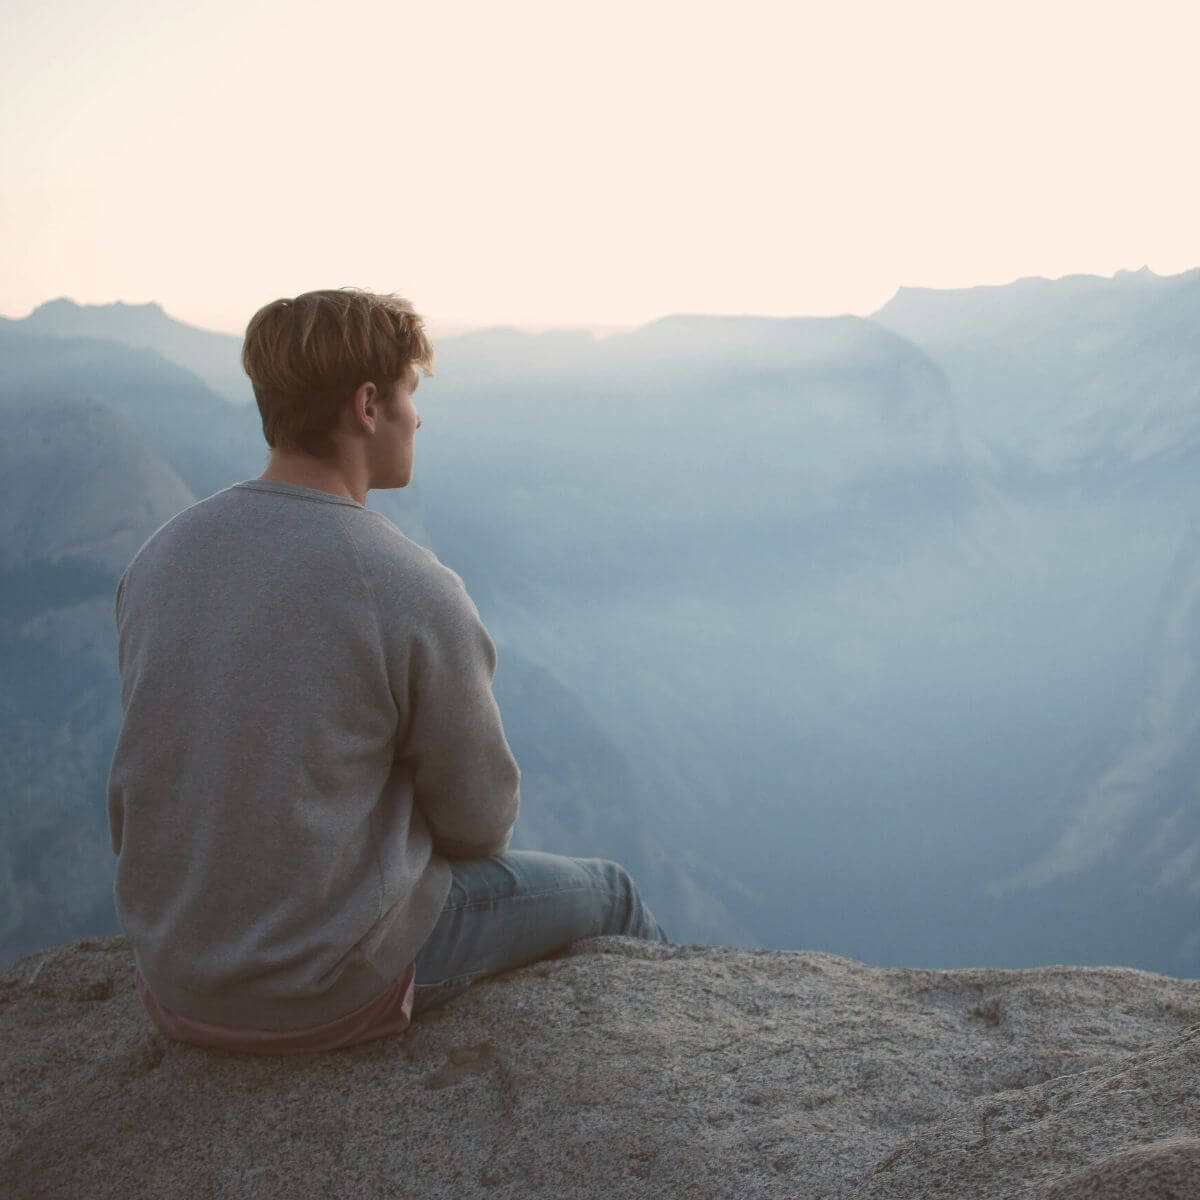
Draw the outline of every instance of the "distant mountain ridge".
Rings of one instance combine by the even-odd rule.
[[[903,288],[872,319],[918,344],[945,368],[964,422],[1004,461],[1108,489],[1137,485],[1146,465],[1178,462],[1177,473],[1195,469],[1200,456],[1200,268],[1163,278],[1144,269],[1107,278],[1074,275],[1056,280],[1029,278],[1004,286],[946,290]]]
[[[24,319],[3,321],[6,328],[44,336],[97,338],[120,342],[129,346],[156,350],[165,358],[193,372],[228,403],[241,404],[252,400],[251,388],[240,364],[241,339],[232,335],[201,329],[169,316],[158,302],[130,305],[119,301],[102,305],[82,305],[64,297],[42,303]]]
[[[919,333],[922,340],[947,340],[977,329],[984,320],[995,331],[1016,323],[1034,329],[1043,326],[1050,315],[1069,319],[1073,312],[1091,321],[1100,315],[1117,316],[1129,302],[1162,295],[1178,287],[1189,287],[1200,278],[1200,267],[1172,276],[1158,276],[1146,266],[1136,270],[1120,270],[1110,277],[1079,273],[1057,278],[1029,276],[1008,283],[948,289],[903,285],[887,303],[871,316],[887,326]]]

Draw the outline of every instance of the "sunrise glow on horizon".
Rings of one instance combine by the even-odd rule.
[[[1164,276],[1200,266],[1200,186],[1191,150],[1198,89],[1192,60],[1200,23],[1191,4],[1014,3],[1002,9],[933,0],[829,6],[751,2],[737,7],[665,2],[564,5],[543,0],[422,6],[351,3],[337,8],[272,0],[213,0],[184,12],[132,0],[109,12],[74,0],[10,0],[0,58],[6,85],[0,116],[0,313],[17,318],[58,295],[86,303],[158,301],[178,319],[235,333],[265,300],[318,287],[355,286],[403,293],[445,331],[485,324],[625,328],[674,312],[816,315],[874,312],[901,286],[957,287],[1147,267]]]

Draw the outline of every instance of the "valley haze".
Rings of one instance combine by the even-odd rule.
[[[422,386],[414,485],[366,501],[462,575],[500,649],[496,693],[524,783],[514,847],[617,858],[630,868],[674,941],[827,951],[883,966],[1123,965],[1194,977],[1200,964],[1200,346],[1200,269],[1165,277],[1145,270],[956,290],[902,289],[872,317],[673,316],[599,338],[587,330],[478,329],[439,339],[436,375]],[[155,304],[83,306],[58,298],[0,326],[0,964],[70,938],[114,932],[104,785],[121,715],[112,600],[118,575],[145,538],[189,503],[263,471],[267,450],[235,337],[184,325]]]

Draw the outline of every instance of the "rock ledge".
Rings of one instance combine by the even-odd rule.
[[[0,1092],[0,1192],[17,1197],[386,1197],[451,1198],[788,1197],[985,1200],[1028,1195],[1063,1200],[1195,1200],[1200,1184],[1200,983],[1120,968],[1049,967],[1021,971],[882,969],[824,953],[652,945],[618,937],[579,942],[563,956],[482,982],[449,1005],[419,1017],[405,1036],[319,1057],[242,1058],[171,1043],[149,1025],[132,986],[132,956],[122,938],[85,939],[23,959],[0,975],[3,1088]]]

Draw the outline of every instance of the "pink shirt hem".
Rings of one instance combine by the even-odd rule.
[[[135,984],[144,1007],[156,1027],[169,1038],[208,1048],[251,1054],[285,1054],[312,1053],[345,1048],[379,1038],[404,1032],[410,1024],[415,980],[415,964],[411,964],[386,990],[348,1014],[321,1025],[292,1030],[274,1031],[227,1027],[195,1021],[162,1006],[154,998],[140,973],[135,966]]]

